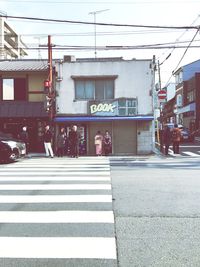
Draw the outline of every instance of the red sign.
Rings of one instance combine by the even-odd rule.
[[[51,82],[49,80],[45,80],[44,83],[44,87],[50,87],[51,86]]]
[[[167,95],[167,92],[164,90],[160,90],[158,93],[158,98],[161,99],[166,99]]]

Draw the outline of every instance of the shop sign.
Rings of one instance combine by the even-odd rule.
[[[88,104],[88,114],[94,116],[132,116],[137,114],[137,100],[132,98],[119,98],[114,100],[100,101],[89,101]]]
[[[89,114],[97,116],[116,116],[117,114],[117,101],[112,102],[106,101],[107,102],[90,101],[88,106],[89,110]]]
[[[115,107],[116,109],[116,106],[110,103],[111,104],[105,103],[100,103],[97,105],[98,104],[94,104],[90,106],[90,110],[91,114],[93,114],[97,112],[112,112],[113,114]]]

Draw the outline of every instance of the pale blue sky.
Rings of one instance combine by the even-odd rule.
[[[22,16],[69,20],[78,21],[94,21],[94,16],[88,14],[90,12],[108,9],[107,11],[97,14],[96,17],[97,22],[125,24],[151,25],[168,26],[189,26],[195,21],[194,25],[200,25],[200,1],[194,0],[176,0],[172,1],[158,0],[113,0],[107,1],[93,0],[73,0],[69,1],[65,0],[6,0],[4,1],[0,0],[0,10],[11,16]],[[12,19],[8,19],[8,23],[16,29],[17,33],[22,35],[24,42],[30,44],[47,44],[47,35],[52,35],[52,43],[59,45],[94,45],[94,25],[88,25],[57,24],[22,21]],[[97,36],[96,42],[97,46],[108,46],[113,45],[122,46],[129,46],[147,44],[155,44],[160,43],[191,40],[195,33],[194,30],[187,31],[181,30],[152,30],[140,28],[120,27],[110,27],[96,26]],[[108,57],[112,56],[123,57],[126,59],[136,58],[137,59],[146,59],[152,58],[154,54],[161,63],[172,51],[172,55],[164,63],[161,67],[161,78],[163,86],[167,82],[170,77],[173,70],[175,70],[178,63],[186,49],[179,49],[175,50],[169,49],[164,49],[160,50],[154,49],[155,50],[101,51],[97,51],[97,57]],[[78,58],[83,57],[94,57],[94,50],[88,52],[80,51],[71,51],[53,52],[53,58],[62,58],[64,54],[70,54],[74,55]],[[200,58],[200,49],[190,48],[180,65],[184,65]],[[38,58],[38,52],[29,52],[31,58]],[[47,58],[47,52],[41,52],[42,58]],[[200,40],[199,32],[195,40]],[[38,37],[41,37],[40,42]],[[198,42],[193,43],[198,45]]]

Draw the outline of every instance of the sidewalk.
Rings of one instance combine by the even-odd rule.
[[[114,156],[116,155],[107,156],[107,158],[112,159],[129,159],[127,160],[136,159],[152,159],[160,157],[158,156],[163,156],[163,155],[159,150],[154,153],[146,155],[124,155]],[[42,158],[46,157],[45,153],[29,153],[27,157],[28,158]],[[94,155],[81,155],[80,158],[89,157],[97,157]],[[67,155],[66,155],[63,157],[69,158],[71,158]],[[57,156],[54,157],[57,158]]]

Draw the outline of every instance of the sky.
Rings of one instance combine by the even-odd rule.
[[[47,45],[47,36],[51,34],[52,44],[58,47],[62,45],[67,46],[91,46],[91,49],[86,51],[82,49],[58,50],[53,49],[53,58],[63,58],[64,55],[73,55],[77,58],[94,57],[95,35],[96,31],[96,41],[97,57],[122,57],[125,59],[152,59],[155,54],[156,62],[160,67],[160,75],[162,86],[174,81],[174,77],[172,73],[182,66],[192,62],[200,58],[200,48],[195,48],[187,47],[195,36],[192,45],[200,46],[200,37],[196,29],[167,29],[119,26],[108,26],[96,25],[96,30],[94,25],[83,24],[46,22],[8,18],[7,23],[19,34],[28,47],[35,47]],[[194,0],[107,0],[109,1],[101,0],[73,0],[69,1],[65,0],[0,0],[0,12],[4,13],[8,16],[13,16],[52,19],[87,22],[93,22],[96,16],[96,23],[119,24],[124,25],[169,26],[196,26],[200,25],[200,0]],[[185,45],[185,48],[141,49],[130,49],[130,46],[149,45],[153,44],[180,45]],[[44,59],[48,57],[48,50],[28,50],[29,54],[27,58],[40,58]],[[129,50],[112,49],[114,50],[98,50],[98,47],[109,47],[107,46],[129,47]],[[155,78],[158,82],[158,71]]]

